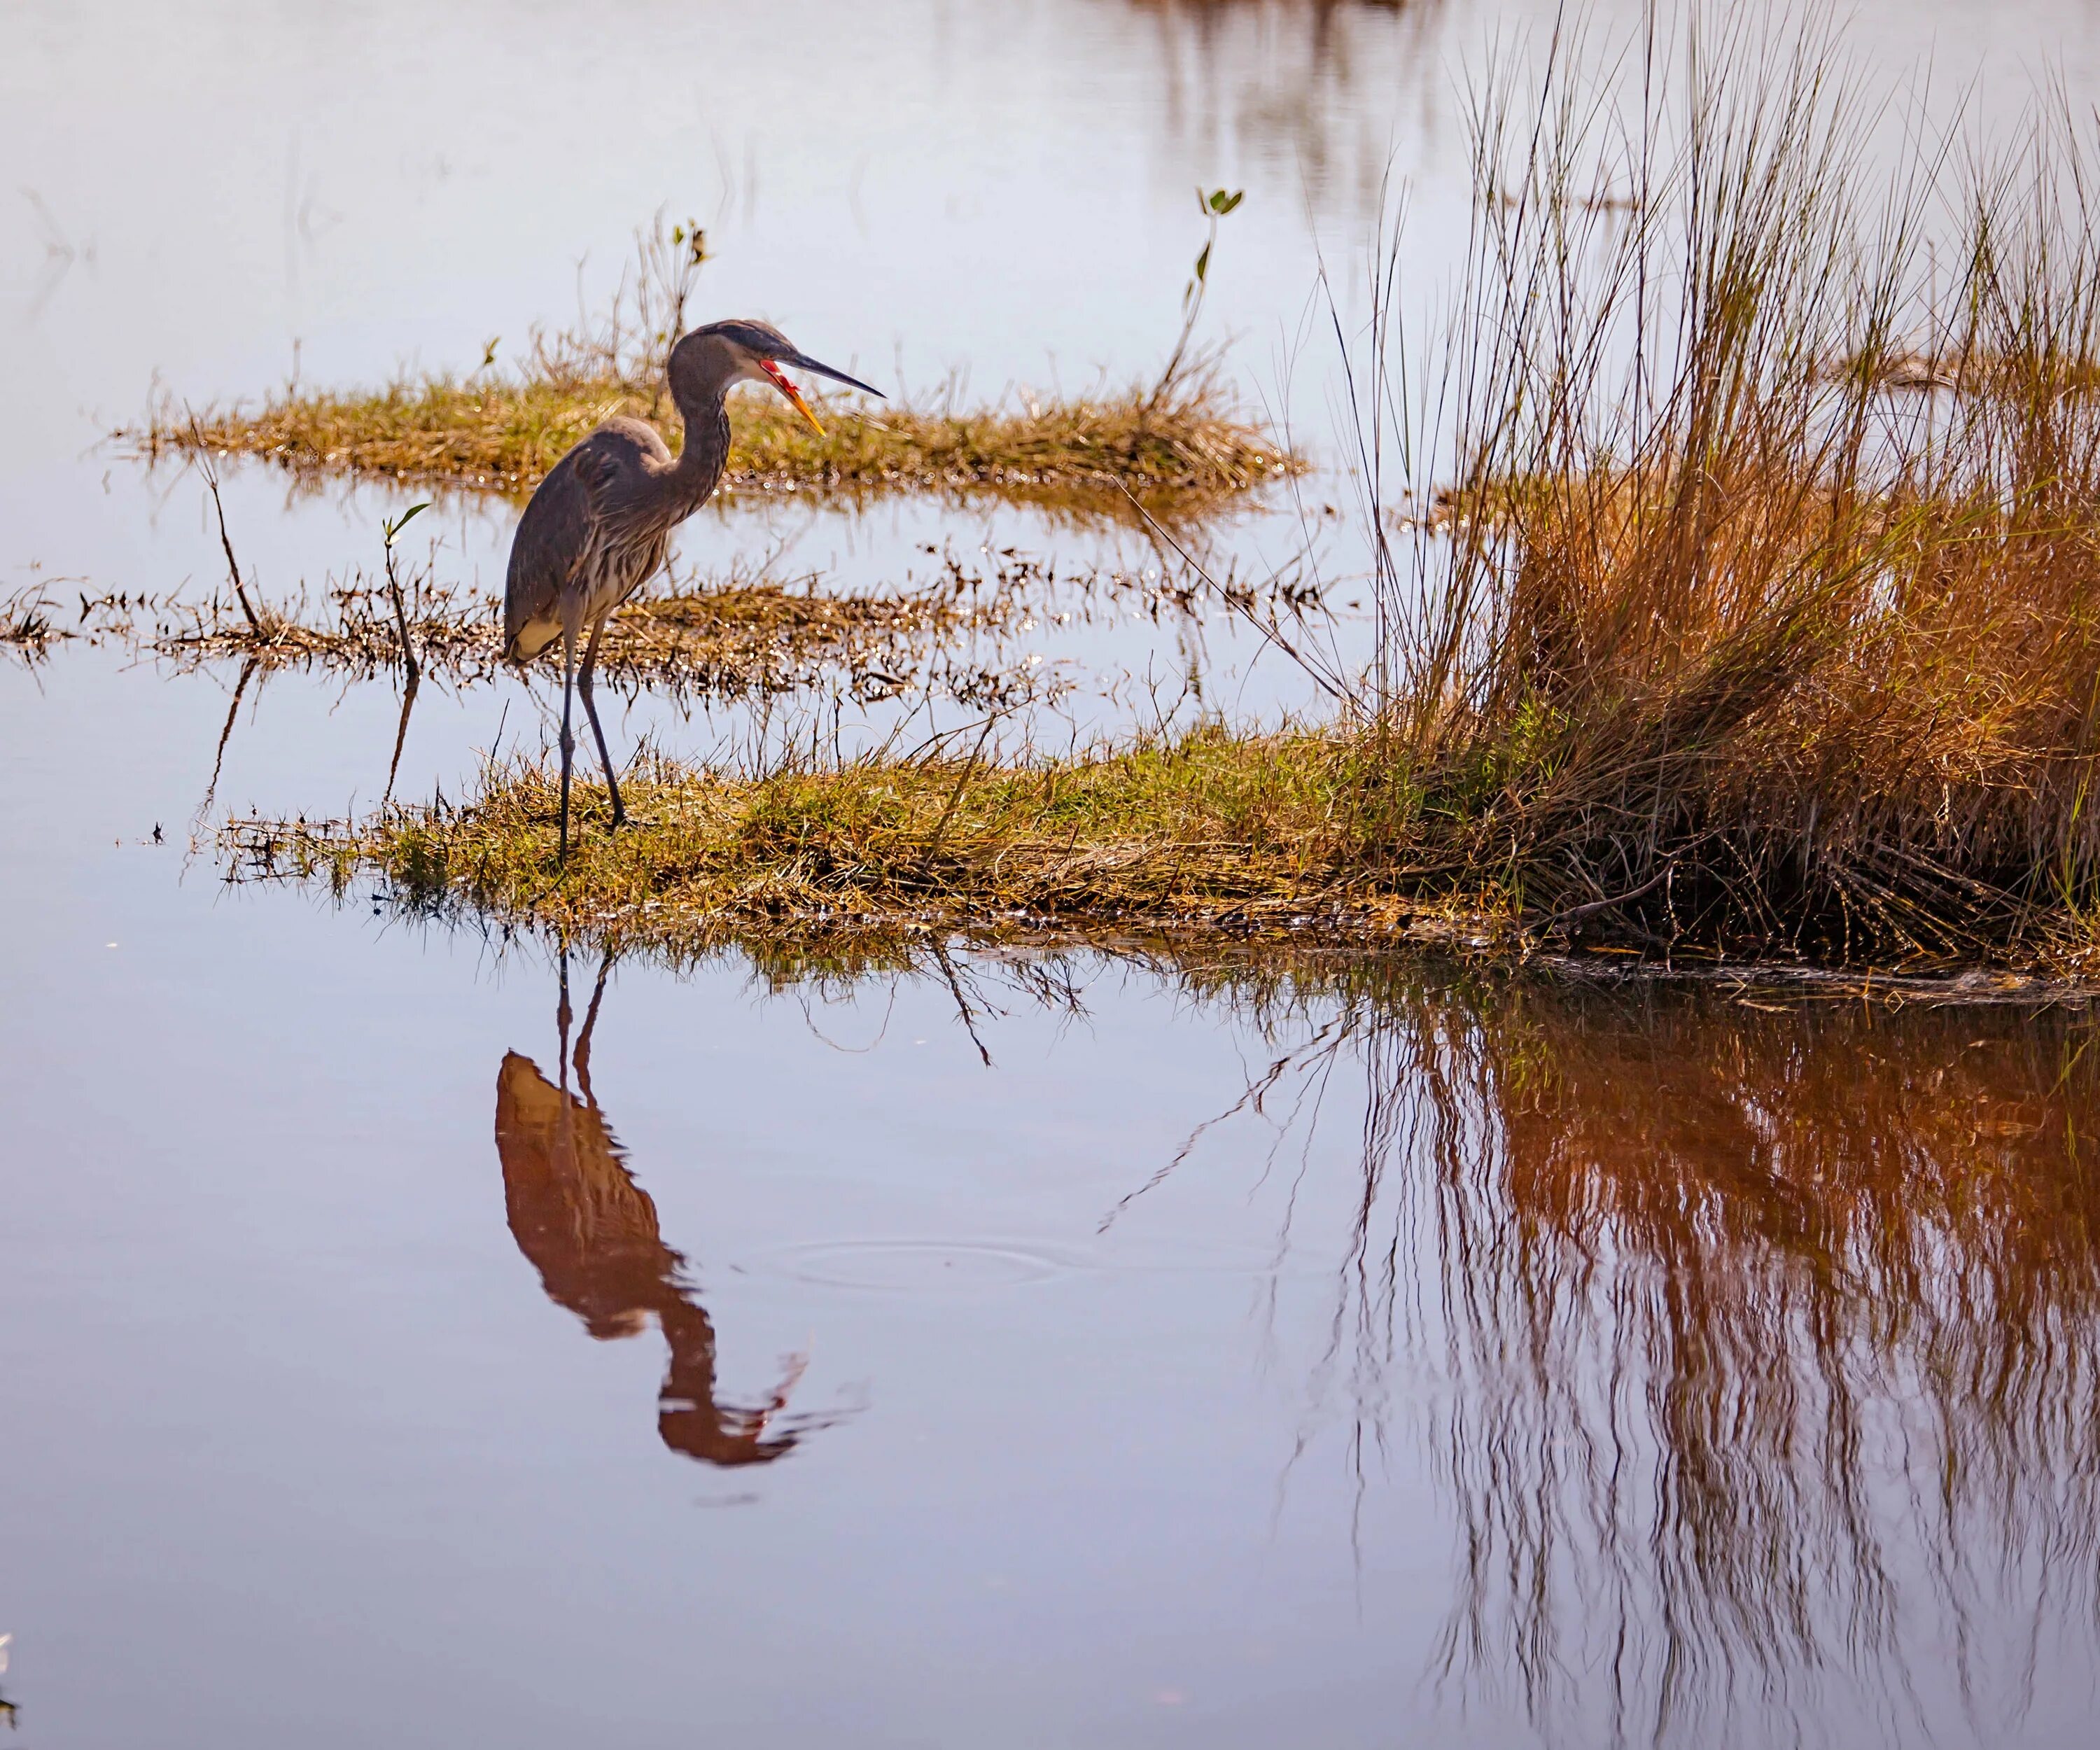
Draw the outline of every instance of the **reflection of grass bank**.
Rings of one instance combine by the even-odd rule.
[[[1154,405],[1140,392],[968,410],[889,406],[866,415],[819,401],[826,430],[820,436],[778,400],[744,395],[733,406],[734,443],[725,486],[730,490],[822,490],[860,495],[893,491],[1002,492],[1081,508],[1092,502],[1120,509],[1125,488],[1149,502],[1222,498],[1266,483],[1296,467],[1272,439],[1233,417],[1211,388],[1189,384]],[[614,414],[661,417],[653,385],[610,375],[547,374],[517,377],[427,378],[367,392],[285,389],[257,408],[221,408],[203,415],[193,433],[186,417],[167,412],[138,437],[150,452],[192,448],[265,456],[298,474],[360,473],[524,494],[571,445]],[[665,433],[677,447],[674,417]]]
[[[2100,1402],[2100,1183],[2089,1170],[2100,1095],[2090,1009],[1983,1012],[1895,1002],[1718,1002],[1654,986],[1607,992],[1544,980],[1454,980],[1417,960],[1361,960],[1339,977],[1287,954],[1298,1015],[1277,1020],[1274,990],[1213,969],[1169,972],[1265,1019],[1246,1093],[1110,1214],[1137,1225],[1185,1217],[1178,1175],[1209,1184],[1238,1156],[1319,1162],[1316,1131],[1339,1125],[1361,1144],[1358,1200],[1331,1257],[1331,1338],[1352,1351],[1319,1376],[1352,1400],[1360,1442],[1416,1430],[1454,1532],[1451,1607],[1431,1669],[1448,1701],[1520,1702],[1542,1736],[1577,1720],[1639,1717],[1653,1744],[1802,1740],[1858,1717],[1908,1742],[1964,1708],[2019,1721],[2035,1682],[2035,1645],[2085,1646],[2094,1624],[2096,1568],[2054,1552],[2093,1548],[2100,1514],[2091,1432]],[[1301,1268],[1321,1232],[1290,1189],[1259,1183]],[[1451,1393],[1424,1426],[1407,1369],[1432,1353]]]

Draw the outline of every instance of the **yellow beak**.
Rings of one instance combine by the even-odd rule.
[[[824,429],[796,386],[770,360],[761,360],[762,367],[774,385],[821,436],[824,434]]]

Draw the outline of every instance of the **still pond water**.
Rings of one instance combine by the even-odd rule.
[[[2083,1010],[1872,1004],[1717,990],[1577,990],[1414,963],[1052,952],[824,969],[730,954],[678,971],[410,926],[375,901],[223,884],[207,828],[227,808],[339,814],[379,793],[399,703],[390,685],[281,673],[249,690],[79,641],[0,669],[8,944],[0,976],[0,1685],[25,1747],[656,1746],[763,1735],[783,1745],[2085,1744],[2100,1696],[2100,1060]],[[0,425],[0,591],[208,593],[222,573],[199,482],[99,442],[161,385],[196,401],[474,360],[610,283],[633,227],[663,204],[708,225],[708,313],[765,313],[816,353],[893,381],[1066,384],[1157,368],[1196,245],[1195,184],[1250,190],[1220,240],[1211,311],[1245,392],[1321,446],[1335,386],[1307,315],[1318,262],[1360,267],[1389,166],[1413,182],[1410,232],[1430,262],[1464,221],[1461,72],[1485,42],[1550,23],[1546,5],[1020,4],[59,6],[0,12],[0,312],[13,417]],[[1143,573],[1144,546],[1017,511],[757,503],[698,519],[682,559],[867,588],[1020,553]],[[1311,704],[1300,676],[1226,623],[1109,604],[1030,622],[982,657],[1069,677],[1047,725],[1077,736],[1201,699],[1255,715]],[[2100,15],[2083,4],[1862,7],[1855,41],[2011,112],[2052,60],[2080,106],[2100,96]],[[298,494],[245,469],[225,495],[245,563],[281,597],[372,562],[399,492]],[[544,707],[510,682],[419,705],[397,788],[457,794],[480,747],[545,734]],[[1339,474],[1215,536],[1251,575],[1325,540],[1334,649],[1360,649]],[[690,755],[749,752],[798,706],[638,699],[619,728]],[[447,500],[427,559],[448,582],[499,580],[510,509]],[[847,733],[886,734],[901,707],[868,703]]]

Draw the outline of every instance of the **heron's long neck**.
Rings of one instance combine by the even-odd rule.
[[[684,431],[682,450],[676,463],[657,478],[661,502],[674,522],[696,511],[716,490],[726,468],[731,434],[726,408],[726,387],[698,393],[677,403]]]

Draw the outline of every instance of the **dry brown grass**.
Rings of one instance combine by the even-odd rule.
[[[54,609],[46,591],[41,584],[29,584],[0,596],[0,649],[7,650],[29,663],[42,659],[54,641],[67,638],[69,632],[54,618]]]
[[[1430,540],[1381,552],[1388,639],[1360,702],[1407,783],[1448,793],[1522,889],[1525,910],[1641,943],[1842,959],[2020,956],[2043,938],[2089,939],[2100,906],[2100,256],[2089,193],[2099,185],[2092,130],[2045,104],[2011,150],[1916,149],[1885,173],[1867,152],[1861,118],[1877,112],[1815,33],[1762,37],[1746,23],[1710,33],[1684,72],[1615,109],[1578,55],[1555,62],[1541,85],[1489,78],[1475,119],[1480,201],[1459,319],[1441,340],[1437,390],[1401,449],[1439,458],[1449,501],[1465,509],[1448,558]],[[1390,326],[1374,337],[1371,380],[1396,377],[1409,339]],[[1898,389],[1904,360],[1950,360],[1949,388]],[[1572,198],[1597,187],[1626,192],[1624,210]]]

